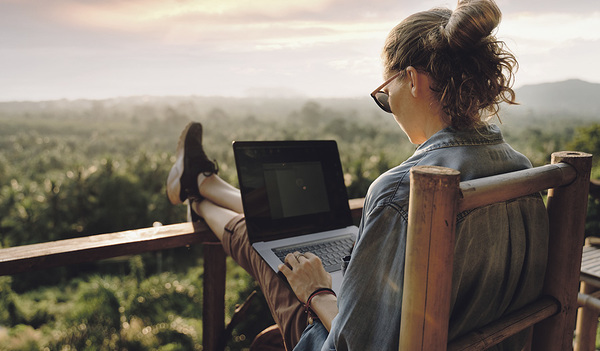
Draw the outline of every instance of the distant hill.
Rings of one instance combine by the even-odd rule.
[[[600,122],[600,84],[592,83],[575,79],[560,82],[546,83],[534,85],[527,85],[520,88],[516,89],[516,93],[517,101],[521,104],[515,110],[520,112],[533,111],[537,113],[547,113],[552,115],[559,114],[565,114],[590,117],[596,116]]]
[[[334,115],[348,119],[364,118],[371,119],[375,116],[387,118],[386,114],[377,108],[370,97],[366,95],[358,98],[283,98],[247,97],[243,98],[184,96],[136,96],[99,100],[71,100],[0,102],[0,116],[32,116],[84,118],[126,118],[134,116],[142,120],[152,118],[160,119],[174,114],[194,118],[199,115],[213,114],[222,111],[232,116],[249,117],[277,120],[289,116],[294,112],[315,109],[326,115]],[[558,119],[565,117],[577,117],[582,120],[600,122],[600,84],[573,79],[564,81],[524,86],[516,89],[516,98],[520,105],[516,106],[502,106],[502,117],[520,117],[524,115]]]

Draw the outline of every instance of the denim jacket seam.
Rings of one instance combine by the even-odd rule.
[[[370,212],[369,210],[369,216],[373,215],[375,212],[384,210],[384,209],[389,207],[390,208],[397,212],[407,223],[408,219],[408,214],[407,210],[404,209],[404,207],[394,202],[382,202],[374,207]]]
[[[485,139],[463,140],[441,141],[433,144],[417,151],[417,153],[426,153],[435,150],[454,147],[461,146],[480,146],[487,145],[500,144],[504,142],[504,138],[495,138],[491,139]]]
[[[384,203],[388,203],[392,204],[395,203],[393,199],[396,198],[397,195],[405,178],[409,173],[410,175],[410,169],[418,164],[419,160],[414,165],[410,167],[405,171],[403,173],[400,178],[396,183],[394,189],[388,197],[388,198],[384,200]]]
[[[397,197],[399,189],[401,188],[404,180],[405,180],[406,176],[410,174],[410,170],[414,167],[419,165],[423,158],[419,158],[421,159],[413,160],[414,164],[409,167],[405,170],[396,183],[394,189],[388,197],[382,201],[382,204],[388,204],[395,208],[402,214],[405,212],[401,208],[394,199]],[[403,215],[403,217],[407,220],[408,217]]]
[[[414,161],[414,164],[405,171],[403,173],[398,182],[396,182],[396,186],[394,190],[387,200],[384,204],[386,203],[400,214],[404,221],[408,222],[408,209],[401,205],[397,202],[392,200],[397,196],[398,192],[401,187],[406,176],[410,174],[410,170],[414,167],[419,165],[423,158],[421,158]]]

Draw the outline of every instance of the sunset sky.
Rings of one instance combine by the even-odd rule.
[[[135,95],[264,96],[352,97],[368,95],[382,80],[380,52],[385,37],[391,28],[409,14],[437,6],[455,7],[456,1],[438,0],[304,0],[300,1],[272,0],[0,0],[0,101],[68,99],[88,98],[95,99]],[[600,84],[600,2],[596,0],[496,0],[504,15],[497,35],[515,52],[520,64],[515,86],[576,78]]]

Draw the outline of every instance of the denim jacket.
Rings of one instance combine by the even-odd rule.
[[[405,258],[410,169],[417,165],[432,165],[452,168],[460,171],[462,181],[529,168],[531,164],[527,158],[510,147],[504,140],[498,126],[488,125],[475,130],[459,131],[449,128],[441,130],[417,148],[414,154],[403,163],[381,175],[370,187],[366,197],[357,241],[345,274],[338,300],[339,313],[333,322],[330,334],[320,323],[311,324],[305,331],[295,350],[398,350]],[[539,194],[518,199],[491,205],[460,213],[457,220],[449,337],[452,339],[514,310],[540,295],[547,257],[548,223],[544,204]],[[495,350],[509,350],[520,349],[524,335],[518,335],[499,345]]]

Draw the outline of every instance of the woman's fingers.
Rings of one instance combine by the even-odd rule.
[[[316,255],[310,252],[306,252],[305,254],[304,252],[304,257],[308,259],[309,260],[316,260],[320,261],[320,258]]]
[[[287,255],[284,260],[284,262],[291,266],[293,268],[299,266],[297,265],[303,261],[300,261],[307,258],[304,254],[297,251]]]
[[[284,261],[292,270],[297,268],[301,264],[308,262],[310,266],[317,266],[322,265],[321,260],[318,256],[310,252],[302,253],[297,251],[287,255],[284,260]]]
[[[288,265],[284,264],[280,264],[278,267],[279,271],[281,271],[287,279],[292,272],[291,268]]]

